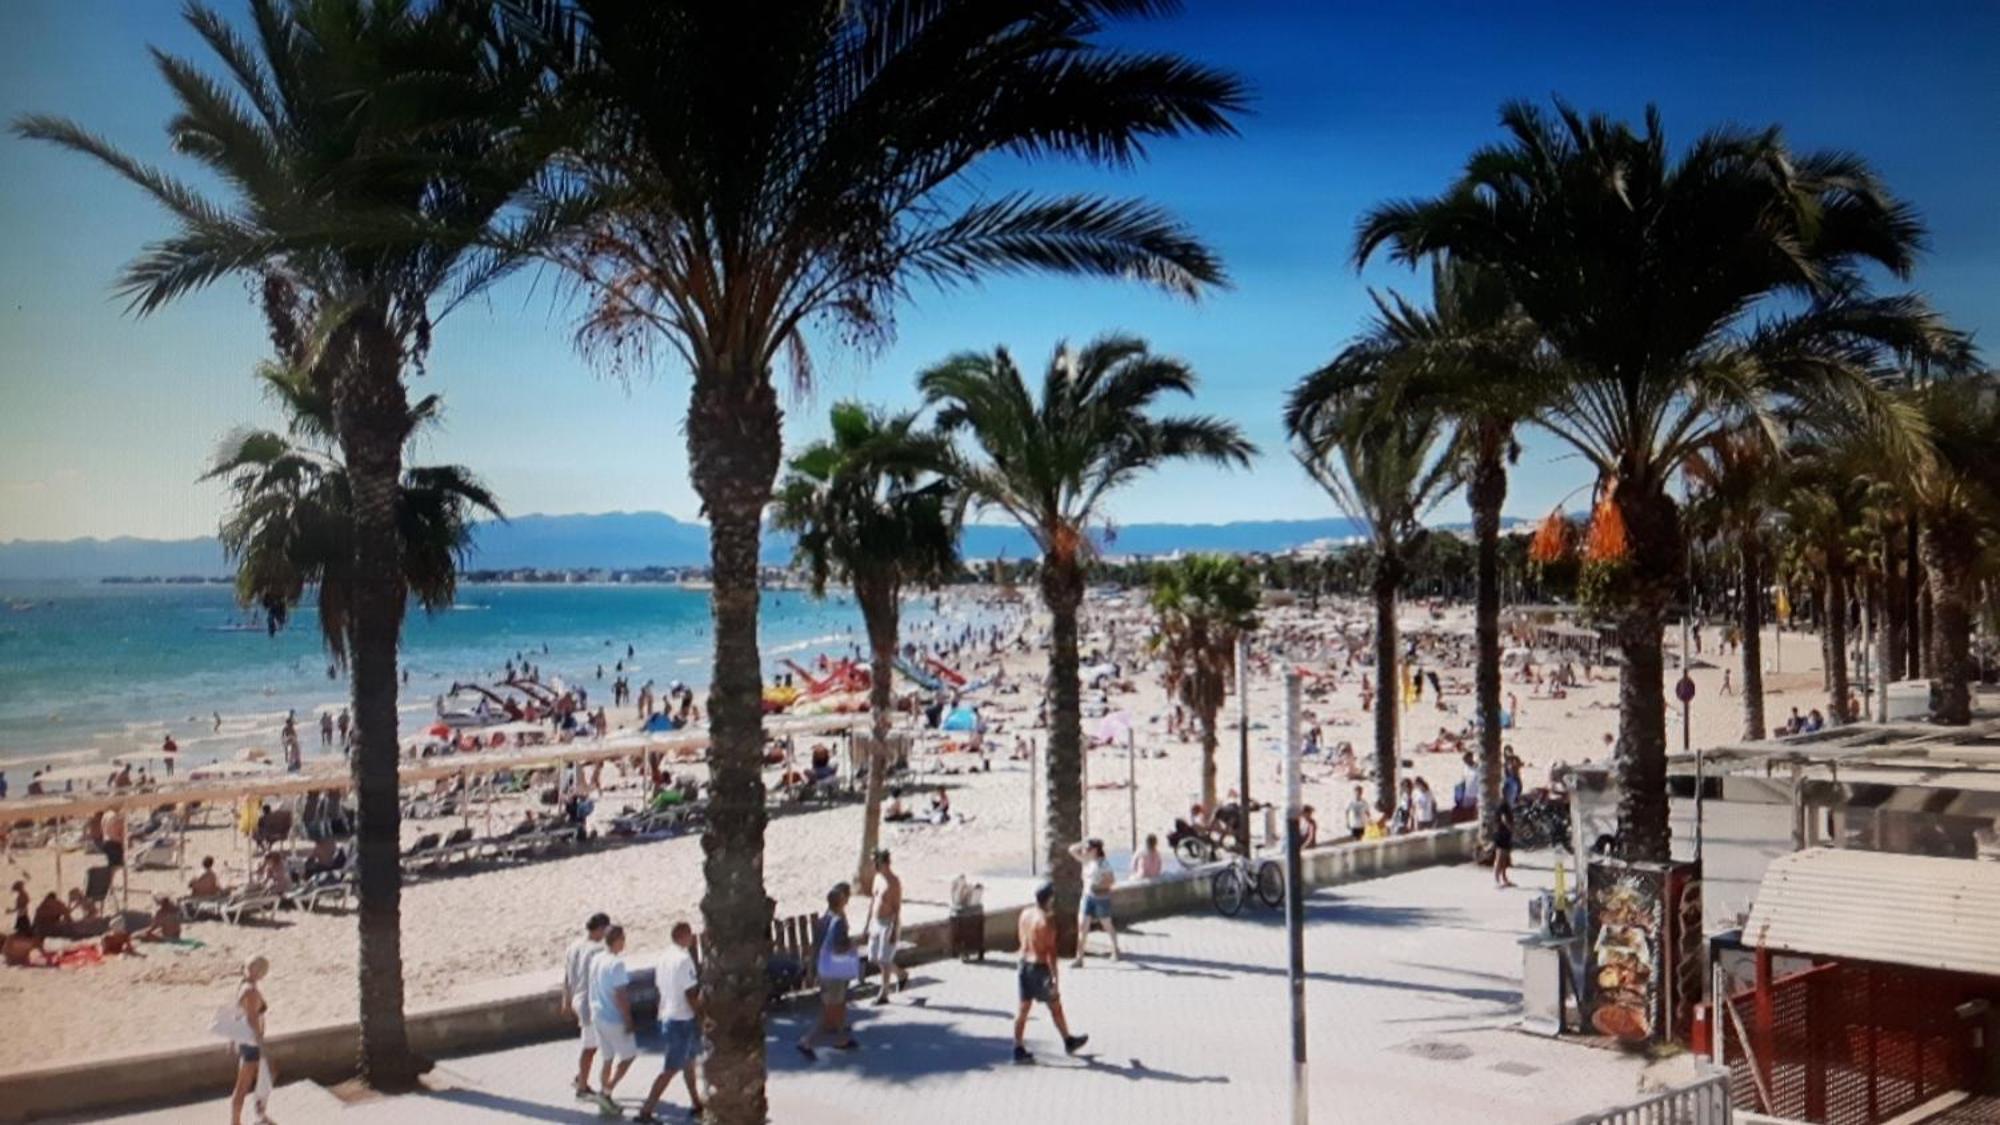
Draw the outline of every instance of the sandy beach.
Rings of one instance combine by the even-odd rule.
[[[353,915],[289,912],[252,924],[192,923],[186,932],[202,949],[143,948],[145,955],[74,970],[0,970],[0,1008],[31,1024],[34,1033],[0,1036],[0,1071],[209,1039],[206,1025],[248,956],[269,957],[273,1032],[355,1017]],[[674,920],[699,920],[701,848],[697,837],[602,847],[567,856],[423,879],[403,892],[405,978],[412,1007],[472,998],[525,976],[549,976],[586,915],[601,908],[626,925],[642,958],[662,948]],[[1035,724],[1044,654],[1032,644],[958,666],[976,679],[1004,671],[1003,686],[978,695],[990,771],[976,771],[977,755],[937,752],[945,735],[923,734],[910,776],[900,779],[910,805],[922,809],[929,787],[949,787],[954,824],[884,826],[917,917],[942,910],[952,879],[1026,877],[1031,846],[1029,764],[1009,757],[1017,737],[1039,746],[1047,733]],[[1084,650],[1119,662],[1130,691],[1086,692],[1086,736],[1106,710],[1127,712],[1136,735],[1138,831],[1164,834],[1199,793],[1199,743],[1172,737],[1160,668],[1143,653],[1150,617],[1141,594],[1089,601]],[[1277,795],[1284,669],[1291,664],[1327,667],[1327,642],[1345,621],[1359,640],[1366,608],[1327,600],[1317,608],[1266,608],[1261,652],[1251,674],[1253,797]],[[832,882],[853,876],[863,810],[855,803],[774,817],[768,830],[764,879],[781,915],[813,911]],[[1553,700],[1509,680],[1521,714],[1506,740],[1525,762],[1528,786],[1542,785],[1550,762],[1600,759],[1616,721],[1616,682],[1600,678]],[[1817,641],[1807,633],[1765,634],[1767,712],[1774,723],[1790,712],[1823,705]],[[1127,753],[1120,745],[1091,752],[1088,830],[1121,852],[1132,833]],[[1711,650],[1693,670],[1692,740],[1697,747],[1736,741],[1741,729],[1740,699],[1720,693],[1725,670],[1739,661]],[[1373,718],[1360,707],[1359,664],[1304,711],[1331,747],[1348,740],[1366,758]],[[1471,671],[1428,662],[1446,681],[1448,714],[1437,711],[1430,694],[1403,714],[1405,747],[1467,724],[1472,696],[1448,690]],[[1309,767],[1306,800],[1318,808],[1323,833],[1334,834],[1353,782],[1334,778],[1324,764]],[[189,834],[189,859],[213,853],[232,884],[243,881],[245,848],[231,830],[219,827]],[[35,899],[54,884],[54,856],[45,850],[15,852],[4,866],[8,882],[25,878]],[[1405,753],[1446,806],[1463,768],[1456,754]],[[607,768],[593,828],[640,799],[640,780]],[[153,890],[185,890],[184,872],[131,872],[132,906],[145,907]],[[1443,632],[1470,631],[1470,609],[1448,606],[1430,624]],[[1224,732],[1221,789],[1236,787],[1234,726]],[[1041,620],[1023,610],[996,618],[1039,638]],[[405,824],[405,838],[457,826],[455,819]],[[80,881],[85,858],[65,855],[63,889]],[[1490,894],[1485,877],[1467,874],[1466,894]],[[991,593],[960,589],[945,596],[972,604]],[[1429,615],[1410,605],[1405,620]]]

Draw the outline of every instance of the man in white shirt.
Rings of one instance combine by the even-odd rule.
[[[1345,812],[1345,826],[1352,840],[1361,840],[1365,834],[1371,811],[1362,787],[1357,785],[1354,789],[1354,798],[1347,806]]]
[[[611,921],[605,913],[594,913],[587,921],[585,935],[572,943],[565,954],[561,1009],[565,1018],[574,1020],[579,1024],[581,1041],[578,1069],[573,1085],[577,1099],[587,1099],[595,1096],[589,1085],[590,1068],[599,1045],[589,1006],[590,971],[593,961],[604,951],[603,936]]]
[[[698,1117],[704,1112],[695,1069],[702,1047],[698,1018],[700,1007],[698,971],[693,955],[696,940],[692,927],[685,921],[675,923],[671,934],[673,946],[656,971],[664,1049],[663,1069],[653,1083],[635,1121],[651,1124],[660,1121],[654,1111],[677,1074],[684,1076],[690,1099],[690,1115]]]
[[[636,1028],[632,1013],[629,970],[623,955],[626,943],[625,930],[614,924],[605,931],[605,949],[593,961],[590,971],[589,1003],[602,1057],[597,1103],[607,1116],[620,1112],[612,1092],[629,1069],[637,1054]]]

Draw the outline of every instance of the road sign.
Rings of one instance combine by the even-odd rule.
[[[1690,703],[1696,696],[1696,687],[1694,681],[1684,674],[1676,685],[1676,696],[1683,704]]]

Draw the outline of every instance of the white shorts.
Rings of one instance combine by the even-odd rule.
[[[581,1049],[590,1050],[597,1050],[601,1045],[597,1027],[594,1021],[589,1019],[581,1019],[580,1024],[580,1043]]]
[[[617,1061],[623,1061],[637,1058],[638,1048],[635,1035],[624,1027],[622,1023],[594,1021],[593,1029],[601,1056]]]
[[[898,943],[899,926],[894,924],[886,925],[877,925],[872,929],[869,938],[867,955],[869,960],[878,965],[886,966],[893,963]]]

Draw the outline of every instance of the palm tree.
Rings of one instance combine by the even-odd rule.
[[[1227,695],[1235,667],[1235,651],[1238,638],[1257,629],[1256,611],[1261,596],[1256,579],[1241,559],[1219,555],[1191,555],[1157,569],[1152,576],[1151,604],[1158,620],[1154,643],[1168,664],[1168,694],[1182,702],[1201,725],[1201,797],[1204,809],[1217,807],[1217,717]]]
[[[519,0],[515,7],[551,47],[558,97],[585,125],[574,140],[572,193],[596,201],[596,216],[557,258],[590,302],[580,339],[612,364],[642,363],[664,345],[693,373],[685,428],[690,476],[709,524],[716,646],[710,693],[712,815],[705,844],[703,918],[713,950],[703,981],[713,1051],[706,1071],[719,1121],[764,1121],[764,1012],[771,903],[762,883],[761,672],[756,636],[758,538],[783,451],[775,367],[803,384],[813,374],[807,333],[818,324],[846,341],[878,346],[892,334],[895,304],[913,282],[959,285],[995,272],[1033,272],[1138,280],[1191,298],[1224,278],[1216,258],[1167,213],[1145,203],[1087,195],[983,194],[973,174],[986,156],[1063,157],[1116,168],[1135,163],[1153,138],[1232,132],[1228,119],[1246,100],[1238,80],[1176,56],[1111,49],[1100,38],[1109,22],[1172,11],[1176,5],[1119,0],[941,0],[927,4],[802,0],[773,7],[708,0]]]
[[[173,151],[192,158],[229,192],[218,202],[63,119],[30,115],[15,122],[16,133],[90,155],[145,191],[171,214],[178,230],[151,245],[124,270],[119,288],[143,315],[233,273],[256,279],[279,362],[308,376],[330,402],[350,493],[351,595],[345,610],[356,733],[353,760],[358,801],[360,1063],[364,1078],[380,1089],[408,1088],[419,1071],[404,1028],[401,960],[396,653],[407,589],[401,520],[402,452],[413,423],[402,375],[425,360],[437,319],[519,262],[505,217],[545,161],[522,117],[538,77],[521,45],[500,36],[480,4],[450,2],[422,5],[400,0],[251,0],[251,39],[214,12],[191,2],[186,20],[220,63],[221,79],[162,51],[153,56],[177,103],[167,130]]]
[[[309,590],[313,592],[324,642],[337,664],[347,663],[355,592],[351,482],[339,455],[331,401],[303,373],[266,363],[257,375],[289,416],[287,432],[242,429],[224,438],[204,479],[226,479],[235,499],[223,522],[219,539],[237,568],[237,594],[242,603],[263,609],[270,631],[280,630]],[[464,466],[406,466],[397,504],[404,581],[410,596],[432,613],[454,602],[459,568],[473,540],[473,522],[479,512],[504,519],[492,494]],[[440,398],[432,394],[412,406],[412,433],[440,417]]]
[[[1444,414],[1433,406],[1396,398],[1392,370],[1400,355],[1373,334],[1345,348],[1329,365],[1304,377],[1288,396],[1285,423],[1295,457],[1347,517],[1360,526],[1375,557],[1371,585],[1376,614],[1374,634],[1378,696],[1375,704],[1376,806],[1384,815],[1394,809],[1399,756],[1398,721],[1399,700],[1397,596],[1409,573],[1409,557],[1427,533],[1422,519],[1456,487],[1460,457]]]
[[[1478,718],[1482,792],[1479,796],[1481,841],[1489,845],[1498,822],[1502,774],[1502,699],[1500,631],[1500,526],[1508,483],[1508,464],[1518,457],[1517,430],[1552,393],[1560,374],[1542,348],[1533,326],[1514,305],[1497,273],[1443,257],[1432,263],[1432,302],[1427,311],[1395,295],[1376,299],[1378,314],[1365,342],[1375,361],[1363,364],[1337,361],[1315,373],[1301,393],[1312,401],[1346,394],[1379,380],[1393,381],[1396,399],[1437,409],[1458,423],[1464,478],[1475,538],[1475,705]]]
[[[1044,836],[1049,871],[1055,884],[1059,925],[1072,923],[1081,891],[1081,870],[1068,849],[1082,834],[1082,745],[1078,628],[1087,560],[1095,553],[1090,533],[1108,494],[1162,465],[1178,460],[1204,460],[1220,465],[1246,466],[1256,450],[1234,425],[1208,416],[1155,416],[1150,410],[1164,395],[1192,396],[1197,376],[1183,361],[1154,354],[1136,337],[1106,334],[1078,350],[1059,344],[1045,371],[1038,399],[1007,351],[961,353],[920,374],[917,383],[927,403],[937,406],[939,429],[969,435],[974,451],[957,469],[958,482],[973,502],[999,510],[1023,526],[1042,553],[1039,577],[1042,599],[1052,618],[1048,680],[1047,814]]]
[[[959,573],[958,536],[961,508],[949,480],[940,475],[951,458],[949,441],[918,429],[915,413],[885,417],[854,403],[840,403],[831,410],[831,436],[794,457],[775,497],[774,526],[797,534],[796,556],[809,571],[815,593],[823,597],[829,580],[845,581],[851,585],[863,616],[872,658],[870,689],[872,746],[857,884],[864,895],[871,892],[884,777],[890,764],[884,754],[893,716],[891,694],[902,593],[911,583],[934,587]]]
[[[1943,724],[1964,725],[1971,721],[1970,644],[1973,605],[1976,598],[1982,560],[1991,560],[2000,530],[2000,467],[1996,467],[1994,451],[2000,448],[2000,377],[1990,374],[1933,382],[1916,392],[1930,427],[1936,455],[1916,465],[1906,487],[1921,528],[1921,548],[1932,608],[1932,719]]]
[[[1755,432],[1727,431],[1716,434],[1689,458],[1684,467],[1696,490],[1690,518],[1736,554],[1739,567],[1738,625],[1742,671],[1743,738],[1748,741],[1763,740],[1767,733],[1761,660],[1761,630],[1763,619],[1763,590],[1768,565],[1767,516],[1779,494],[1777,460],[1766,436]]]
[[[1665,607],[1681,582],[1682,538],[1678,507],[1668,495],[1671,474],[1713,433],[1752,421],[1767,426],[1775,403],[1807,399],[1881,426],[1906,421],[1869,380],[1886,343],[1912,355],[1944,348],[1948,333],[1917,299],[1869,296],[1861,272],[1869,264],[1906,277],[1921,239],[1921,225],[1910,209],[1890,196],[1863,160],[1845,153],[1792,153],[1777,130],[1715,129],[1675,159],[1669,153],[1656,110],[1648,109],[1643,130],[1559,105],[1553,118],[1524,103],[1509,103],[1500,114],[1508,141],[1474,152],[1460,181],[1439,198],[1382,205],[1363,218],[1355,258],[1364,263],[1382,249],[1411,264],[1441,253],[1494,271],[1571,376],[1535,419],[1592,464],[1600,484],[1591,538],[1597,595],[1614,615],[1622,656],[1617,764],[1621,856],[1643,860],[1668,860],[1662,626]]]

